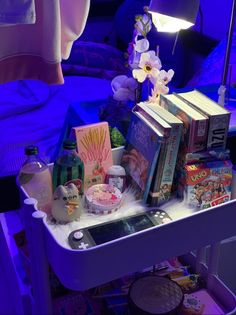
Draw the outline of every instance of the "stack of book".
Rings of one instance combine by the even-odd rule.
[[[232,164],[230,160],[229,152],[226,148],[226,144],[230,118],[230,112],[197,90],[188,92],[161,95],[159,103],[143,102],[136,105],[132,113],[129,131],[126,140],[126,145],[122,161],[130,180],[143,200],[153,205],[159,205],[169,199],[175,192],[180,197],[184,198],[188,204],[201,209],[227,201],[231,198]]]
[[[201,149],[191,149],[190,142],[193,146],[199,138],[197,137],[187,137],[180,145],[176,168],[176,178],[177,186],[176,188],[178,196],[185,199],[187,205],[199,209],[207,208],[224,202],[230,200],[231,196],[232,168],[232,164],[230,160],[230,152],[226,149],[226,145],[230,119],[230,112],[197,90],[183,93],[161,96],[160,106],[163,106],[173,113],[175,113],[174,109],[177,105],[181,107],[181,111],[189,115],[190,111],[195,110],[205,118],[205,129],[203,122],[196,130],[196,135],[203,135]],[[188,120],[189,124],[189,131],[194,121]],[[194,115],[195,120],[198,116]],[[188,148],[186,150],[186,143]]]
[[[137,192],[139,197],[145,201],[154,205],[160,204],[170,199],[172,185],[178,150],[182,133],[183,123],[173,115],[159,106],[147,102],[143,102],[136,105],[132,112],[130,125],[126,141],[125,151],[122,158],[121,163],[125,168],[129,178],[128,179]]]

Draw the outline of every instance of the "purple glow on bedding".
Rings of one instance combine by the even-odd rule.
[[[0,118],[1,122],[0,143],[0,159],[1,163],[0,176],[4,176],[13,175],[17,173],[24,159],[24,147],[30,144],[34,144],[38,146],[42,157],[48,162],[53,154],[58,142],[66,116],[68,105],[72,102],[101,100],[107,98],[111,93],[110,81],[103,79],[84,77],[65,77],[65,85],[50,86],[38,81],[18,81],[0,85]]]

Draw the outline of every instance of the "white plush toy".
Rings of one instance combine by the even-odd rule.
[[[52,209],[52,216],[59,222],[70,222],[80,218],[81,211],[80,206],[79,195],[77,187],[72,183],[70,183],[70,184],[66,186],[60,185],[57,187],[54,193],[54,197]]]

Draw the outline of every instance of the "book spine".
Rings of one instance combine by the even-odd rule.
[[[229,113],[225,114],[219,115],[209,117],[209,126],[207,144],[207,149],[225,149],[227,140],[228,132],[229,125],[230,115]]]
[[[149,194],[150,196],[150,201],[152,205],[157,205],[158,203],[160,187],[161,187],[161,182],[162,172],[164,168],[165,161],[165,157],[167,153],[168,144],[166,138],[165,140],[161,145],[160,153],[159,156],[154,174],[150,190]]]
[[[143,200],[146,204],[148,202],[148,198],[152,181],[153,177],[155,173],[156,166],[158,159],[158,158],[160,151],[160,146],[159,148],[156,152],[153,159],[151,167],[149,173],[148,178],[143,195]]]
[[[169,138],[166,142],[166,146],[165,155],[163,159],[164,163],[157,168],[156,178],[157,180],[157,187],[154,186],[152,192],[150,193],[151,197],[151,202],[154,206],[164,202],[168,201],[170,197],[176,163],[179,147],[181,136],[182,129],[182,125],[176,124],[172,125],[171,133]]]
[[[207,118],[203,120],[195,120],[193,119],[192,121],[190,133],[189,140],[188,152],[196,152],[201,151],[205,149],[207,145],[208,127],[208,118]]]
[[[161,100],[160,105],[165,108],[174,115],[180,119],[183,123],[182,140],[183,146],[187,152],[195,152],[203,149],[207,147],[206,146],[208,127],[207,123],[208,118],[206,116],[206,119],[201,121],[195,120],[185,111],[179,107],[173,102],[161,95]]]

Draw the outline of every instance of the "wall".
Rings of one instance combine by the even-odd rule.
[[[231,14],[232,0],[200,0],[200,5],[202,12],[202,26],[203,34],[213,38],[217,40],[221,40],[227,33],[229,26],[230,18]],[[197,19],[196,24],[193,29],[200,31],[201,19],[201,15],[199,12]]]

